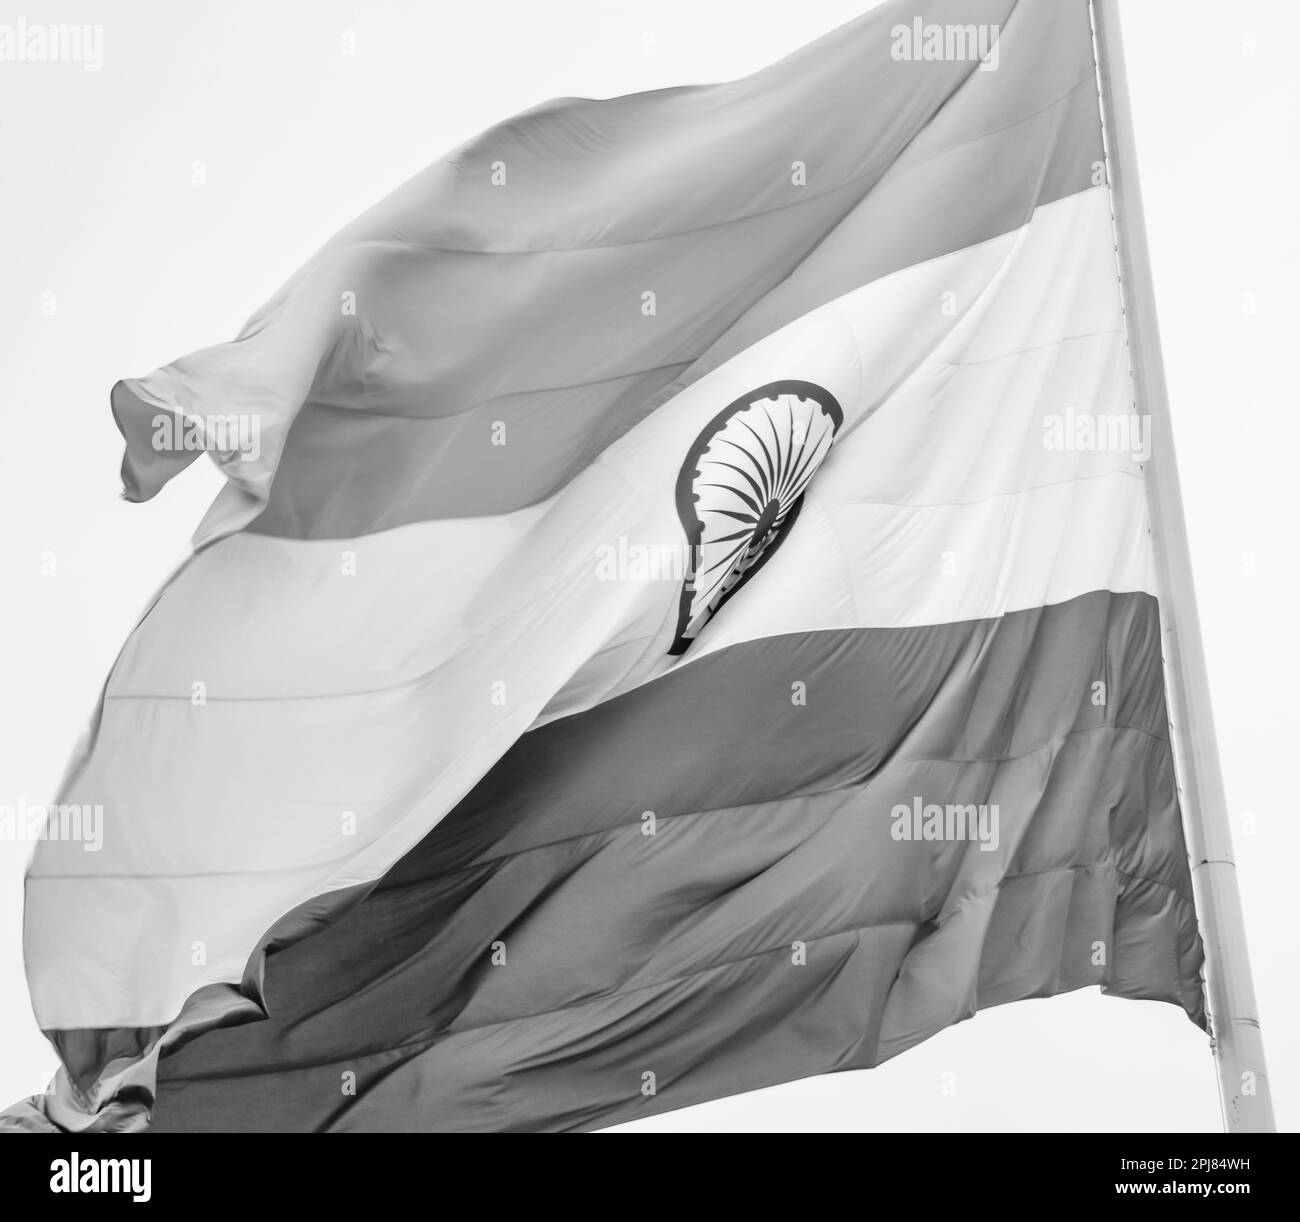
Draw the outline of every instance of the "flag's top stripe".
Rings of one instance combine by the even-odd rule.
[[[256,517],[258,532],[302,538],[348,538],[420,520],[507,512],[546,499],[656,406],[737,352],[807,311],[884,274],[1019,227],[1037,205],[1092,186],[1102,155],[1086,4],[1049,0],[954,2],[881,8],[745,82],[600,101],[561,101],[506,123],[420,176],[340,234],[251,321],[238,343],[207,350],[114,390],[114,409],[128,439],[127,494],[149,497],[187,458],[160,457],[149,445],[149,421],[168,404],[195,416],[252,412],[261,422],[262,455],[223,463],[232,482],[217,517],[223,530]],[[895,60],[891,29],[920,15],[927,21],[1001,25],[997,70],[984,72],[973,62]],[[340,314],[344,294],[354,294],[355,314]]]

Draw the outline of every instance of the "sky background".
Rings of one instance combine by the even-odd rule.
[[[0,63],[0,742],[0,803],[49,802],[119,647],[154,592],[187,553],[189,536],[219,486],[215,470],[201,461],[147,506],[119,500],[121,444],[107,405],[111,384],[228,337],[336,229],[430,161],[496,121],[556,95],[602,96],[744,76],[872,6],[862,0],[559,0],[499,0],[483,5],[412,0],[86,3],[0,0],[0,24],[98,22],[105,30],[101,71],[66,63]],[[1161,330],[1211,685],[1279,1127],[1300,1129],[1300,966],[1294,902],[1300,835],[1294,767],[1300,670],[1295,638],[1300,419],[1292,363],[1300,330],[1300,232],[1294,222],[1300,154],[1300,7],[1291,0],[1121,0]],[[621,1126],[624,1130],[1217,1130],[1220,1116],[1208,1040],[1173,1006],[1105,998],[1093,990],[989,1010],[879,1068],[790,1084]],[[31,1017],[21,964],[21,879],[31,846],[0,841],[0,1106],[43,1086],[56,1061]]]

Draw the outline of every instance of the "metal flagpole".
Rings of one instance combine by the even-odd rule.
[[[1149,418],[1152,454],[1144,472],[1156,563],[1170,727],[1198,918],[1206,957],[1205,972],[1212,1045],[1217,1064],[1226,1132],[1272,1132],[1274,1119],[1249,961],[1213,720],[1177,472],[1140,191],[1117,0],[1091,0],[1108,169],[1136,410]]]

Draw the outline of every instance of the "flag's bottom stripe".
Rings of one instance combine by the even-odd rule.
[[[1120,995],[1172,1000],[1201,1022],[1200,955],[1165,722],[1156,602],[1148,595],[1096,592],[1064,604],[986,621],[924,628],[835,631],[739,644],[603,706],[528,734],[466,801],[364,899],[320,932],[268,956],[263,982],[271,1019],[203,1034],[160,1059],[156,1129],[586,1129],[820,1072],[873,1065],[984,1006],[1096,984]],[[936,828],[926,807],[975,807]]]
[[[907,968],[908,953],[927,932],[911,922],[847,929],[805,943],[805,965],[796,966],[789,945],[629,993],[476,1029],[429,1036],[393,1047],[301,1065],[291,1033],[264,1045],[280,1052],[280,1067],[227,1068],[214,1077],[180,1076],[187,1072],[211,1072],[202,1049],[174,1065],[164,1058],[151,1131],[367,1131],[482,1132],[591,1130],[819,1074],[874,1066],[984,1008],[1024,998],[1050,996],[1095,984],[1114,995],[1176,1002],[1205,1022],[1189,986],[1170,992],[1146,978],[1149,962],[1162,956],[1188,973],[1200,962],[1190,901],[1146,880],[1136,880],[1104,864],[1005,881],[998,894],[971,913],[947,950],[936,946],[931,979],[920,983]],[[936,961],[1002,938],[1002,954],[984,956],[974,986],[964,966],[954,981]],[[926,985],[941,989],[933,1015],[922,1025],[900,1031],[895,1015]],[[1110,970],[1082,968],[1095,945],[1133,946]],[[366,1043],[384,1021],[376,1017],[357,1034]],[[1161,944],[1143,947],[1154,928]]]

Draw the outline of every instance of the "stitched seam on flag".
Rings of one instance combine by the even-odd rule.
[[[1009,492],[996,493],[969,501],[918,504],[877,500],[864,500],[820,508],[827,513],[860,507],[878,506],[917,510],[969,507],[1028,496],[1038,491],[1074,484],[1081,484],[1117,476],[1140,480],[1144,479],[1143,473],[1117,469],[1062,480]],[[340,699],[395,692],[428,679],[440,669],[440,665],[386,687],[353,689],[344,691],[295,695],[206,695],[207,703],[288,703]],[[160,693],[104,692],[103,701],[129,701],[188,702],[193,698],[191,693]],[[852,629],[817,629],[813,631],[890,631],[943,625],[860,625]],[[599,455],[590,465],[597,466],[621,479],[626,479],[625,474],[603,462]],[[625,641],[627,646],[655,638],[656,633]],[[1004,610],[979,619],[1000,619],[1011,612]],[[797,633],[777,633],[776,637]],[[683,663],[692,661],[688,656]]]
[[[842,224],[868,196],[864,195],[842,216],[829,227],[816,242],[784,276],[768,290],[709,346],[704,353],[695,358],[684,367],[685,372],[692,370],[743,324],[757,307],[770,299],[773,294],[792,279],[814,253],[834,234],[839,231]],[[958,145],[954,145],[915,165],[907,168],[892,181],[898,181],[905,178],[914,171],[943,157],[954,151],[992,135],[1008,130],[1037,116],[1052,108],[1090,82],[1095,85],[1095,70],[1050,102],[1027,115],[996,128],[976,135]],[[1042,183],[1046,173],[1048,163],[1045,159],[1040,169],[1039,179],[1035,189],[1035,205],[1030,210],[1028,215],[1018,228],[1023,229],[1032,222],[1034,212],[1045,202],[1041,200]],[[892,164],[896,165],[924,127],[913,135],[896,155]],[[969,73],[938,109],[942,110],[970,77]],[[921,266],[956,252],[947,252],[931,257],[911,266]],[[828,195],[840,190],[844,184],[823,194]],[[837,305],[835,300],[824,304],[834,309]],[[1002,235],[991,235],[986,241]],[[860,363],[861,355],[858,351],[857,356]],[[700,376],[710,371],[705,369]],[[799,206],[795,204],[783,207]]]
[[[206,694],[206,703],[293,703],[388,694],[427,680],[441,669],[440,665],[387,687],[298,695],[250,696]],[[946,622],[932,624],[875,625],[804,629],[769,634],[754,640],[774,640],[789,636],[813,636],[826,632],[898,632],[946,626]],[[880,501],[855,502],[848,506],[821,507],[825,510],[874,506],[916,509],[960,507],[1025,495],[1021,493],[999,494],[980,501],[936,505],[932,506]],[[124,693],[104,693],[104,701],[130,701],[189,702],[193,697],[188,694]],[[670,669],[632,690],[637,690],[666,678],[688,664],[698,664],[707,658],[720,655],[733,648],[754,643],[754,641],[739,641],[692,659],[686,656],[677,668]],[[1143,479],[1140,473],[1111,471],[1040,486],[1047,488],[1121,475],[1128,478]],[[974,620],[953,622],[989,622],[1005,618],[1009,615],[1039,608],[1020,608],[992,613]],[[622,641],[623,648],[655,639],[659,634],[654,633]],[[1149,593],[1145,591],[1121,591],[1108,591],[1113,594]],[[1061,606],[1065,603],[1053,603],[1044,606]]]
[[[354,861],[358,853],[353,853],[346,856],[317,863],[273,867],[254,867],[225,870],[192,872],[172,874],[163,873],[153,874],[106,873],[86,874],[52,874],[30,875],[24,881],[28,884],[45,881],[88,881],[104,880],[125,881],[132,880],[139,881],[171,879],[194,879],[273,875],[286,873],[314,871]],[[310,898],[319,898],[332,892],[316,892]]]
[[[359,239],[349,243],[346,250],[368,246],[396,247],[406,251],[422,251],[435,254],[506,256],[547,255],[618,249],[663,241],[669,241],[752,220],[756,220],[820,202],[893,168],[915,139],[931,125],[969,78],[969,72],[898,153],[820,193],[765,210],[729,217],[702,225],[648,237],[608,243],[597,243],[569,246],[504,249],[467,248],[375,238]],[[1085,85],[1095,84],[1095,71],[1090,69],[1088,74],[1043,105],[998,127],[982,131],[902,170],[893,181],[901,179],[921,168],[980,141],[1020,126],[1057,106]]]
[[[1088,84],[1095,86],[1095,69],[1087,75],[1067,88],[1064,92],[1038,108],[998,127],[983,131],[957,144],[952,145],[923,160],[904,168],[892,181],[903,179],[916,171],[944,158],[955,152],[993,136],[1007,132],[1026,123],[1052,109]],[[901,157],[901,153],[890,162],[891,167],[897,164]],[[1100,122],[1097,130],[1100,135]],[[1051,151],[1055,151],[1055,144]]]
[[[1060,738],[1019,754],[993,757],[978,757],[966,758],[941,756],[897,757],[897,763],[1006,763],[1020,761],[1051,747],[1061,746],[1071,737],[1104,729],[1129,731],[1141,734],[1165,746],[1169,745],[1168,739],[1144,727],[1105,723],[1097,726],[1080,728],[1069,732]]]
[[[317,869],[353,860],[356,853],[330,861],[303,866],[271,867],[188,873],[133,874],[129,873],[65,874],[30,875],[25,882],[84,880],[125,880],[207,878],[249,875],[264,875]],[[1015,762],[1062,745],[1072,738],[1101,730],[1135,732],[1167,747],[1168,740],[1141,726],[1104,724],[1073,730],[1018,755],[968,758],[933,756],[891,758],[891,764],[943,763],[966,764]],[[590,839],[611,838],[639,825],[636,821],[524,847],[513,852],[479,860],[450,870],[427,874],[401,887],[420,886],[434,879],[445,878],[555,847]],[[840,793],[851,794],[865,789],[870,781],[792,793],[735,805],[690,811],[660,817],[660,822],[674,822],[699,816]]]
[[[312,397],[303,406],[350,412],[354,415],[379,419],[397,419],[434,424],[440,421],[452,420],[480,408],[527,395],[557,393],[568,390],[588,388],[671,370],[685,371],[707,356],[714,344],[704,351],[682,359],[648,368],[612,374],[607,377],[555,386],[531,387],[508,391],[477,401],[455,411],[432,416],[407,412],[393,412],[371,407],[360,409],[326,399]],[[1064,336],[1055,341],[971,362],[939,362],[945,366],[955,368],[981,364],[1083,338],[1108,334],[1126,334],[1121,327],[1072,336]],[[838,222],[800,259],[800,265],[810,257],[838,227]],[[760,297],[760,302],[789,280],[797,269],[798,265]],[[919,267],[957,252],[947,252],[908,266]],[[168,410],[181,411],[178,407],[167,405]],[[533,253],[529,252],[481,252],[486,253]],[[825,306],[836,305],[834,299]],[[537,253],[557,253],[545,250]]]
[[[669,986],[755,959],[789,951],[788,940],[778,944],[698,969],[623,990],[616,989],[570,1003],[498,1021],[458,1027],[453,1024],[445,1028],[435,1039],[502,1026],[605,1001],[632,996],[639,992]],[[1192,907],[1193,899],[1165,882],[1125,872],[1112,860],[1104,860],[1005,875],[988,891],[967,898],[957,909],[996,894],[1006,883],[1053,874],[1069,874],[1100,869],[1110,869],[1130,883],[1143,882],[1167,890],[1182,904]],[[931,922],[924,918],[860,922],[801,939],[805,942],[817,942],[873,929],[897,926],[917,926]]]
[[[612,374],[607,377],[555,386],[527,387],[478,400],[454,411],[432,416],[415,413],[395,412],[369,407],[361,408],[320,398],[309,398],[302,407],[315,407],[348,413],[351,417],[385,419],[395,419],[434,424],[440,421],[454,420],[482,407],[494,405],[508,399],[537,394],[546,394],[593,387],[675,369],[679,371],[685,370],[698,360],[699,356],[690,357],[647,368]]]
[[[788,942],[782,943],[687,972],[623,990],[617,989],[579,999],[562,1005],[494,1021],[442,1028],[435,1034],[369,1052],[347,1054],[345,1058],[295,1064],[289,1072],[298,1072],[341,1063],[391,1055],[409,1049],[428,1049],[455,1036],[501,1028],[552,1015],[634,997],[637,993],[665,989],[766,956],[789,953]],[[1103,860],[1002,877],[998,886],[1021,879],[1056,873],[1062,874],[1106,868],[1129,882],[1147,883],[1169,891],[1180,904],[1194,909],[1192,899],[1159,880],[1131,874],[1119,868],[1113,861]],[[870,930],[898,926],[920,926],[925,920],[903,919],[855,923],[846,927],[802,938],[806,944]],[[169,1077],[168,1082],[193,1082],[278,1076],[286,1072],[284,1067],[238,1073],[224,1071],[213,1074]]]
[[[1068,342],[1108,335],[1124,335],[1125,331],[1121,328],[1108,328],[1091,332],[1063,336],[1051,341],[1018,349],[971,361],[938,361],[939,366],[949,368],[961,368],[972,367],[1059,346]]]
[[[419,879],[398,885],[403,888],[423,885],[431,880],[445,878],[505,862],[524,855],[583,841],[615,837],[640,825],[638,821],[581,833],[535,845],[531,845],[492,857],[478,859],[471,863],[448,870],[425,874]],[[1016,762],[1046,750],[1059,747],[1073,737],[1098,730],[1131,731],[1141,734],[1164,746],[1169,747],[1168,740],[1142,727],[1105,723],[1097,726],[1079,728],[1015,756],[964,759],[933,756],[923,757],[895,757],[890,763],[945,763],[964,764]],[[800,791],[747,803],[683,812],[679,814],[658,816],[661,822],[670,823],[699,816],[741,810],[746,808],[837,794],[851,794],[862,792],[871,782],[867,781],[820,789]],[[398,890],[397,886],[386,889]]]
[[[970,507],[987,504],[999,500],[1008,500],[1040,491],[1072,484],[1081,484],[1115,476],[1143,480],[1143,472],[1117,468],[1112,470],[1055,481],[1008,493],[998,493],[971,501],[955,502],[935,502],[915,503],[880,500],[867,500],[823,507],[828,511],[874,506],[919,510]],[[995,616],[987,616],[981,618],[999,618],[1009,613],[1004,611]]]
[[[205,695],[206,703],[293,703],[323,700],[338,700],[391,693],[424,681],[436,674],[445,663],[387,687],[356,689],[338,692],[275,696]],[[944,627],[946,623],[931,624],[875,625],[811,629],[769,634],[754,640],[774,640],[789,636],[813,636],[826,632],[898,632]],[[1023,492],[996,495],[979,501],[931,505],[911,505],[904,503],[877,501],[863,501],[844,506],[820,507],[824,510],[876,506],[923,510],[930,508],[956,508],[1024,495]],[[192,694],[105,693],[105,701],[191,702]],[[1113,471],[1040,486],[1047,488],[1121,475],[1128,478],[1143,479],[1140,473]],[[679,665],[703,662],[705,658],[718,656],[733,648],[754,643],[754,641],[738,641],[693,659],[685,657]],[[1004,610],[968,621],[953,621],[978,623],[1000,620],[1019,611],[1034,610],[1039,608],[1022,608],[1017,610]],[[630,647],[656,638],[659,634],[653,633],[621,641],[621,647]],[[672,675],[679,668],[672,668],[629,691],[638,690]],[[1147,591],[1107,591],[1114,594],[1143,593]]]

